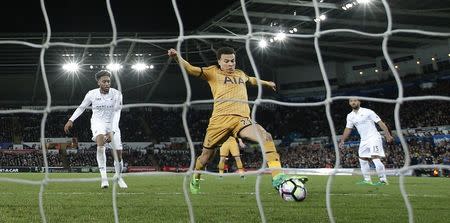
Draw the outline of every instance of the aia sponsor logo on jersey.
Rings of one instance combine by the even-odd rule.
[[[245,84],[244,80],[240,77],[226,76],[225,76],[224,80],[224,84]]]

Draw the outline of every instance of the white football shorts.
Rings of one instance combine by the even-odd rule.
[[[376,136],[360,142],[360,144],[358,153],[359,157],[367,158],[371,158],[373,156],[385,157],[382,138],[381,136]]]
[[[102,122],[91,122],[92,139],[95,143],[98,135],[105,135],[108,133],[112,132],[111,128],[111,124]]]

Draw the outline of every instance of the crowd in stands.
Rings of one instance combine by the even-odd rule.
[[[307,137],[330,136],[330,130],[324,107],[287,107],[277,106],[273,108],[259,108],[256,117],[257,122],[263,126],[272,134],[275,139],[283,139],[293,133],[297,134],[301,137]],[[152,112],[137,111],[123,112],[120,126],[123,140],[129,142],[159,142],[170,141],[170,137],[182,137],[186,136],[182,123],[181,110],[171,111],[165,111],[161,109],[152,109]],[[428,101],[424,102],[405,102],[402,107],[400,115],[402,128],[413,128],[443,125],[450,125],[450,103],[439,101]],[[88,114],[83,115],[75,123],[70,135],[65,135],[63,127],[69,116],[63,113],[52,113],[48,118],[45,130],[45,137],[75,137],[81,142],[91,142],[91,134]],[[209,121],[210,110],[192,110],[187,117],[189,130],[193,141],[202,141]],[[37,142],[40,138],[40,131],[41,115],[24,115],[19,118],[22,131],[18,131],[22,142]],[[362,106],[373,109],[380,116],[391,129],[395,129],[394,120],[394,105],[368,102],[364,102]],[[333,119],[337,134],[341,134],[345,127],[346,115],[351,111],[346,102],[342,101],[338,104],[332,106]],[[3,119],[0,123],[0,138],[5,142],[13,142],[13,133]]]
[[[158,167],[163,168],[165,167],[163,166],[182,167],[189,167],[191,159],[191,155],[190,151],[186,149],[176,150],[172,150],[168,149],[170,150],[161,150],[157,152],[155,151],[153,155],[155,159],[158,163]]]
[[[283,139],[292,134],[296,134],[301,137],[331,136],[324,106],[308,107],[289,107],[270,104],[264,104],[258,108],[256,116],[257,122],[266,128],[272,134],[275,139]],[[129,142],[157,142],[170,141],[170,137],[185,137],[185,133],[182,122],[182,109],[143,108],[134,108],[122,113],[120,125],[123,140]],[[436,100],[432,101],[423,101],[403,102],[400,111],[400,121],[403,128],[415,128],[429,126],[450,125],[450,102]],[[2,116],[0,120],[0,142],[11,142],[15,139],[25,142],[34,142],[39,141],[40,137],[41,114],[11,114]],[[63,127],[73,111],[72,110],[65,112],[51,112],[46,120],[45,137],[75,137],[81,142],[91,142],[90,120],[90,111],[88,110],[74,122],[74,126],[69,135],[64,134]],[[190,135],[194,141],[202,141],[209,121],[211,110],[201,110],[194,107],[187,113],[187,118]],[[336,128],[337,134],[341,134],[345,126],[346,116],[351,110],[346,100],[332,102],[331,111],[334,124]],[[372,102],[363,102],[362,106],[374,110],[392,130],[394,126],[394,110],[395,104]],[[430,89],[423,89],[416,87],[408,88],[405,96],[432,94],[449,96],[450,81],[445,81]]]
[[[142,149],[124,149],[123,156],[125,162],[125,166],[152,166],[160,170],[167,166],[176,167],[189,167],[191,159],[191,154],[185,143],[173,145],[163,149],[158,149],[149,147]],[[332,168],[335,164],[335,151],[332,146],[320,144],[308,144],[285,147],[280,147],[279,150],[283,168]],[[450,165],[450,142],[443,141],[435,145],[430,137],[408,137],[407,141],[409,149],[411,165],[424,164],[441,164]],[[57,154],[51,153],[47,155],[49,166],[64,167],[94,167],[97,165],[96,158],[96,147],[86,149],[79,149],[77,153]],[[0,151],[0,166],[18,166],[43,167],[43,158],[40,150],[32,150],[26,153],[15,153],[9,150]],[[386,145],[385,149],[386,157],[384,161],[387,168],[399,168],[403,167],[405,161],[403,149],[399,143]],[[341,167],[346,168],[355,168],[359,167],[357,147],[347,147],[339,150],[340,153]],[[251,152],[242,150],[241,155],[245,168],[250,169],[260,168],[262,163],[262,156],[260,150],[255,150]],[[111,150],[107,151],[107,166],[113,166],[113,161]],[[214,171],[216,168],[218,156],[208,165],[208,169]],[[235,169],[233,157],[229,157],[229,164],[232,170]],[[196,156],[200,151],[200,147],[196,147]]]
[[[48,165],[51,167],[77,167],[86,166],[90,167],[97,166],[96,155],[96,147],[92,147],[87,149],[80,149],[75,153],[71,152],[65,153],[48,153],[47,156]],[[0,166],[7,166],[24,167],[28,166],[37,167],[44,167],[42,151],[38,149],[35,150],[18,151],[4,150],[0,150]],[[124,165],[127,166],[154,166],[155,164],[150,157],[146,155],[147,150],[126,149],[123,153]],[[113,157],[110,150],[107,150],[107,166],[113,166]]]
[[[76,153],[67,153],[67,160],[68,166],[74,167],[85,166],[97,166],[96,155],[96,147],[92,147],[88,149],[81,149]],[[156,165],[152,161],[146,154],[148,150],[132,149],[125,149],[122,156],[125,162],[124,165],[126,166],[130,165],[131,166],[151,166]],[[107,166],[113,166],[113,156],[110,149],[106,151],[107,159]]]
[[[8,151],[4,151],[0,150],[0,167],[10,166],[25,167],[29,166],[32,167],[43,167],[44,163],[42,153],[40,150],[36,150],[28,151],[25,153],[16,153]],[[49,166],[61,166],[63,165],[59,154],[47,154],[47,158]]]
[[[282,162],[282,166],[286,168],[330,168],[335,166],[335,150],[330,146],[322,146],[318,144],[311,145],[302,145],[284,148],[280,149],[280,154]],[[448,160],[450,157],[450,143],[445,141],[435,145],[431,142],[422,139],[414,138],[410,138],[408,142],[410,157],[410,165],[425,164],[450,164]],[[405,160],[404,155],[404,151],[399,143],[386,145],[385,149],[386,157],[384,161],[387,168],[401,168],[404,164]],[[347,147],[343,149],[339,149],[340,155],[340,165],[344,168],[352,168],[359,167],[358,154],[358,147]],[[247,168],[259,168],[261,165],[261,156],[260,152],[255,152],[251,153],[243,153],[242,158]]]

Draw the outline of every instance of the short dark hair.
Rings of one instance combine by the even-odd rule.
[[[95,75],[95,79],[98,81],[102,76],[106,76],[110,77],[112,76],[110,71],[106,70],[102,70],[98,71]]]
[[[235,54],[235,50],[233,48],[229,47],[222,47],[218,49],[216,53],[217,59],[218,61],[219,59],[220,61],[222,54]]]

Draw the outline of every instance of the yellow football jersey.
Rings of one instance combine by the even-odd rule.
[[[230,74],[223,71],[218,67],[214,65],[215,66],[206,67],[202,68],[202,74],[200,74],[200,78],[207,80],[210,86],[213,96],[214,100],[218,100],[233,99],[237,100],[248,101],[247,89],[246,84],[249,78],[244,72],[240,70],[236,70]],[[235,115],[245,117],[249,117],[250,113],[250,109],[247,102],[225,101],[215,101],[213,110],[212,117],[218,116],[229,115]]]

